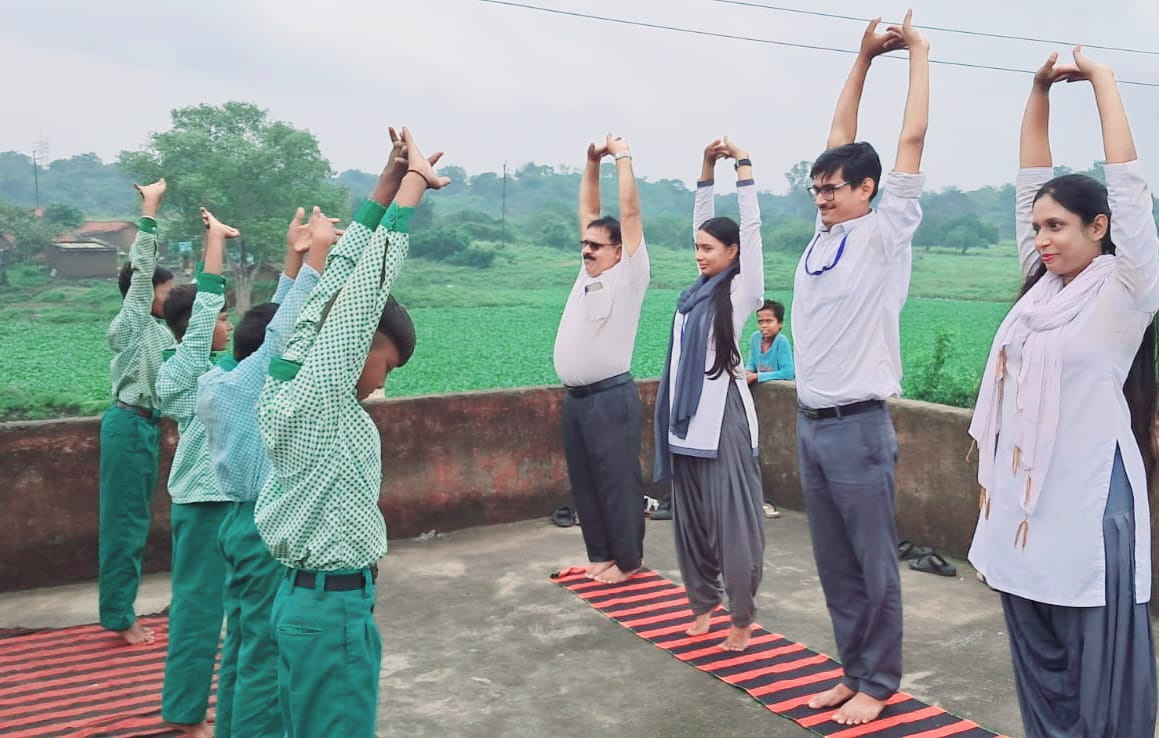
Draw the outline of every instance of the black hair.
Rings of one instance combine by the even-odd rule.
[[[777,301],[765,299],[761,307],[757,311],[758,313],[764,311],[769,311],[773,312],[777,320],[783,323],[784,319],[785,309],[783,304]]]
[[[713,366],[705,373],[709,378],[715,380],[725,372],[732,373],[741,362],[741,357],[735,339],[733,323],[733,308],[731,298],[731,283],[740,269],[736,269],[730,277],[720,282],[714,290],[712,298],[714,311],[713,326],[715,355]],[[703,231],[727,246],[735,246],[739,248],[739,225],[729,217],[714,217],[701,224],[698,231]]]
[[[242,318],[234,330],[233,343],[233,355],[236,361],[241,361],[255,352],[261,346],[265,339],[266,329],[279,307],[278,303],[267,302],[252,307]]]
[[[391,295],[388,299],[377,326],[377,332],[392,341],[398,352],[399,356],[398,368],[404,366],[409,360],[414,352],[416,344],[416,335],[413,321],[404,307]]]
[[[176,339],[180,341],[187,329],[197,291],[197,284],[185,284],[172,288],[162,306],[162,316]]]
[[[856,188],[867,178],[873,181],[873,189],[870,200],[876,196],[882,172],[882,165],[876,150],[868,142],[857,142],[831,148],[822,153],[815,161],[810,172],[810,178],[825,177],[833,175],[840,171],[846,181]]]
[[[125,262],[121,268],[118,277],[118,285],[123,299],[126,296],[131,284],[131,280],[134,269],[131,262]],[[157,266],[154,271],[152,282],[154,287],[173,280],[174,276],[173,272],[164,267]]]
[[[1156,328],[1153,320],[1146,329],[1123,386],[1123,393],[1129,408],[1132,431],[1144,461],[1147,479],[1151,478],[1155,463],[1151,433],[1157,393],[1155,352],[1156,348]],[[1116,254],[1116,247],[1111,238],[1110,222],[1111,216],[1107,187],[1087,175],[1071,174],[1054,178],[1040,188],[1034,199],[1035,203],[1044,196],[1049,196],[1066,210],[1079,216],[1085,226],[1091,225],[1099,215],[1106,216],[1108,223],[1101,244],[1102,254]],[[1019,294],[1019,299],[1028,292],[1048,270],[1041,262],[1037,269],[1027,277]]]
[[[604,216],[588,223],[586,227],[593,228],[604,228],[609,232],[612,243],[617,245],[622,243],[621,228],[620,222],[616,218],[609,216]]]

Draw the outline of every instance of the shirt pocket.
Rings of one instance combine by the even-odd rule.
[[[595,283],[585,287],[585,292],[582,298],[585,318],[590,321],[602,321],[608,318],[612,307],[613,295],[609,285],[599,283]]]

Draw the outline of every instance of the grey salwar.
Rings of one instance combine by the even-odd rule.
[[[894,506],[894,472],[898,446],[885,402],[858,413],[813,420],[800,411],[797,424],[799,472],[810,526],[814,554],[844,672],[843,684],[877,699],[888,699],[899,687],[902,665],[902,610]]]
[[[1002,592],[1001,598],[1008,628],[1017,689],[1027,738],[1101,738],[1105,736],[1150,738],[1154,735],[1157,704],[1156,669],[1148,603],[1135,604],[1134,536],[1135,526],[1132,492],[1120,453],[1117,448],[1102,525],[1106,571],[1106,605],[1102,607],[1070,607],[1044,604]]]
[[[710,611],[720,603],[722,594],[727,592],[732,626],[739,627],[751,626],[756,612],[755,598],[763,575],[764,536],[762,483],[758,459],[754,456],[745,408],[735,384],[730,384],[726,400],[717,455],[716,459],[672,454],[673,476],[672,510],[678,563],[693,613],[698,616]]]

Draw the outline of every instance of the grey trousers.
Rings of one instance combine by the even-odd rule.
[[[894,471],[898,448],[891,418],[883,402],[880,408],[836,418],[811,419],[798,412],[797,426],[799,471],[810,527],[815,559],[844,672],[843,683],[851,689],[881,700],[890,697],[899,687],[902,668],[902,610],[894,506]]]
[[[642,562],[644,529],[642,472],[640,468],[641,414],[637,385],[627,375],[624,380],[613,378],[604,382],[620,381],[605,389],[598,389],[603,383],[588,386],[597,389],[585,394],[567,394],[562,405],[563,442],[571,485],[589,561],[594,563],[612,561],[625,573],[640,568]]]
[[[1135,527],[1132,492],[1121,456],[1117,449],[1103,521],[1106,603],[1104,607],[1068,607],[1045,604],[1004,593],[1001,597],[1009,634],[1017,690],[1027,738],[1101,738],[1105,736],[1151,738],[1155,732],[1157,704],[1156,668],[1148,605],[1135,603],[1134,535]]]
[[[721,602],[722,594],[727,593],[732,625],[739,628],[751,625],[756,613],[755,599],[763,574],[764,535],[762,482],[758,459],[754,456],[745,409],[736,385],[729,386],[716,459],[673,454],[673,486],[672,507],[677,559],[692,611],[697,615],[709,612]]]

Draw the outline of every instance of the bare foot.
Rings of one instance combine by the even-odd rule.
[[[621,583],[629,579],[639,569],[635,569],[628,572],[624,572],[616,565],[614,564],[595,577],[597,581],[607,584],[616,584]]]
[[[117,632],[127,644],[134,645],[154,642],[154,634],[152,630],[142,625],[138,622],[134,622],[129,628]]]
[[[593,563],[586,567],[584,573],[590,579],[595,579],[602,573],[614,565],[614,561],[609,561],[605,562],[599,562]]]
[[[860,725],[868,723],[876,719],[884,709],[885,701],[879,700],[864,693],[859,692],[841,707],[833,717],[833,721],[840,725]]]
[[[167,723],[181,732],[182,736],[190,738],[213,738],[214,732],[212,728],[206,720],[200,723],[194,724]]]
[[[808,708],[815,710],[836,707],[850,700],[856,693],[850,688],[843,683],[839,683],[831,689],[816,695],[808,702]]]
[[[710,617],[711,613],[705,613],[696,617],[693,624],[685,631],[686,635],[693,636],[697,636],[702,635],[708,632],[710,628]]]
[[[751,637],[752,626],[738,626],[732,625],[728,635],[719,645],[722,650],[739,652],[745,650],[749,644]]]

